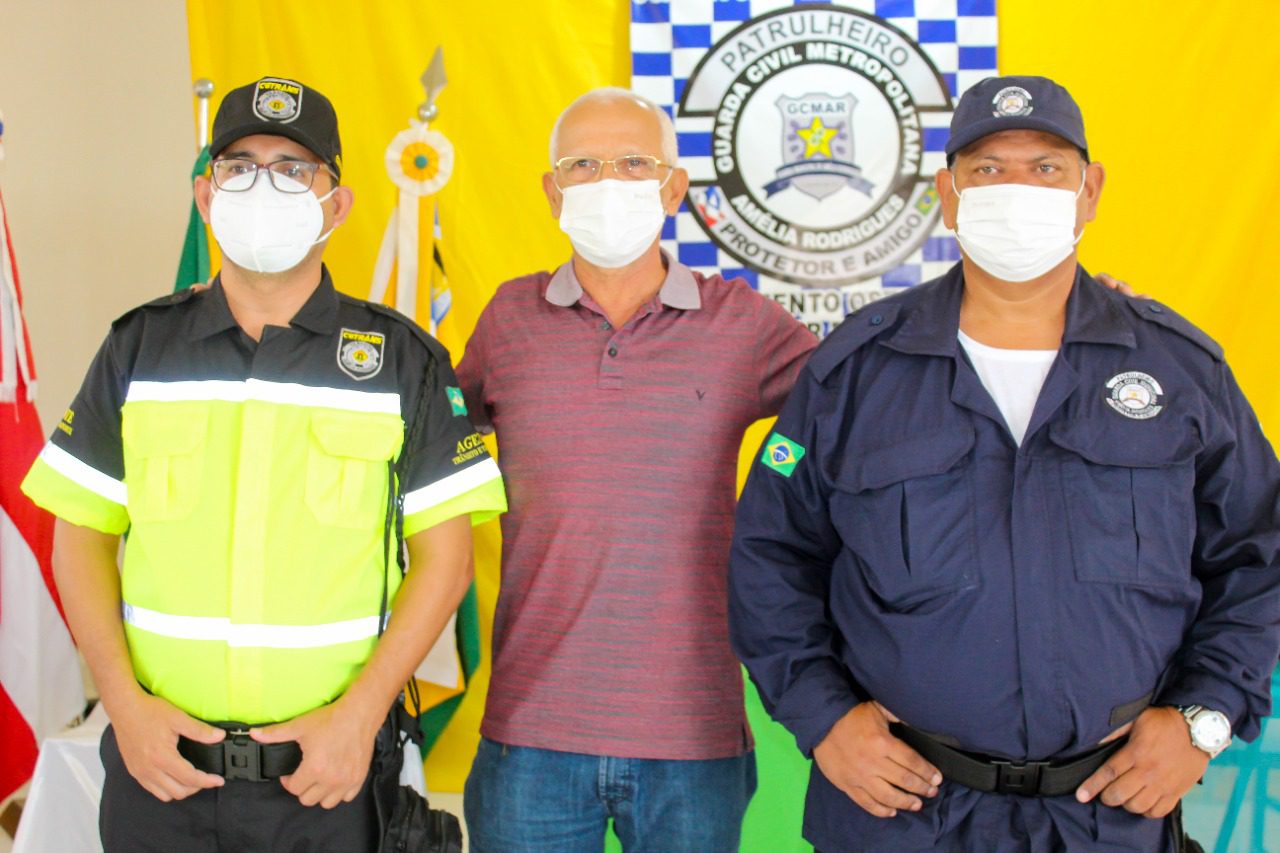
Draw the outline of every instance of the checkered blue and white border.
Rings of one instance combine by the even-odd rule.
[[[631,5],[632,88],[665,108],[675,118],[682,165],[693,166],[699,158],[711,159],[711,134],[701,127],[692,132],[675,112],[688,78],[709,48],[749,19],[787,7],[811,4],[809,0],[635,0]],[[941,72],[955,100],[968,86],[996,73],[997,41],[996,0],[848,0],[834,4],[881,17],[917,42]],[[683,263],[705,272],[722,272],[726,277],[743,276],[756,288],[792,287],[740,266],[740,262],[711,242],[685,206],[678,216],[668,221],[663,232],[663,246]],[[943,274],[959,257],[958,246],[940,222],[932,235],[897,268],[855,287],[876,289],[910,286]],[[928,174],[945,164],[944,149],[948,134],[949,113],[925,113],[923,170]]]

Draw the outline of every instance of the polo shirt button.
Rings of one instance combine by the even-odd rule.
[[[1149,310],[1153,313],[1163,313],[1164,311],[1163,307],[1157,304],[1153,303],[1148,305]]]
[[[883,322],[883,316],[878,314],[870,317],[870,325],[875,326],[881,325]]]
[[[608,350],[608,355],[611,357],[616,357],[618,353],[618,349],[611,346]]]
[[[606,320],[601,325],[601,329],[606,331],[611,329],[612,327],[610,322]]]

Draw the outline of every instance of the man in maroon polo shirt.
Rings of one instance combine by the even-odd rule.
[[[743,812],[756,785],[752,744],[744,713],[740,669],[727,640],[726,571],[733,516],[737,458],[745,428],[778,412],[815,340],[802,325],[743,281],[697,274],[659,250],[659,234],[666,216],[676,213],[689,181],[677,165],[675,130],[663,110],[624,89],[601,89],[580,97],[561,116],[551,137],[551,169],[542,179],[550,207],[574,246],[573,257],[553,273],[539,273],[504,283],[479,319],[457,372],[474,420],[497,433],[511,508],[503,520],[502,584],[495,617],[493,670],[479,751],[466,787],[465,809],[473,851],[600,851],[610,817],[626,850],[737,851]]]

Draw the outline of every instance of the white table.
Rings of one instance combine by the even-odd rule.
[[[13,846],[13,853],[61,853],[65,851],[101,851],[97,820],[104,773],[98,751],[100,737],[107,724],[107,718],[99,703],[82,725],[46,739],[42,745]]]

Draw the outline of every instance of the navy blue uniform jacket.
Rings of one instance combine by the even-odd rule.
[[[1064,336],[1020,448],[957,342],[963,269],[959,263],[944,277],[878,302],[851,316],[816,350],[778,420],[775,431],[804,449],[790,474],[756,461],[739,505],[731,562],[730,635],[769,712],[792,732],[807,755],[856,702],[873,697],[912,726],[955,739],[964,749],[1022,760],[1079,754],[1151,704],[1199,704],[1226,712],[1238,736],[1252,740],[1269,708],[1269,682],[1280,651],[1280,465],[1214,341],[1166,307],[1106,290],[1080,269],[1068,303]],[[862,824],[860,809],[816,773],[805,818],[808,827]],[[1126,373],[1144,373],[1160,391],[1133,417],[1112,406],[1109,380]],[[813,796],[819,783],[833,796]]]

